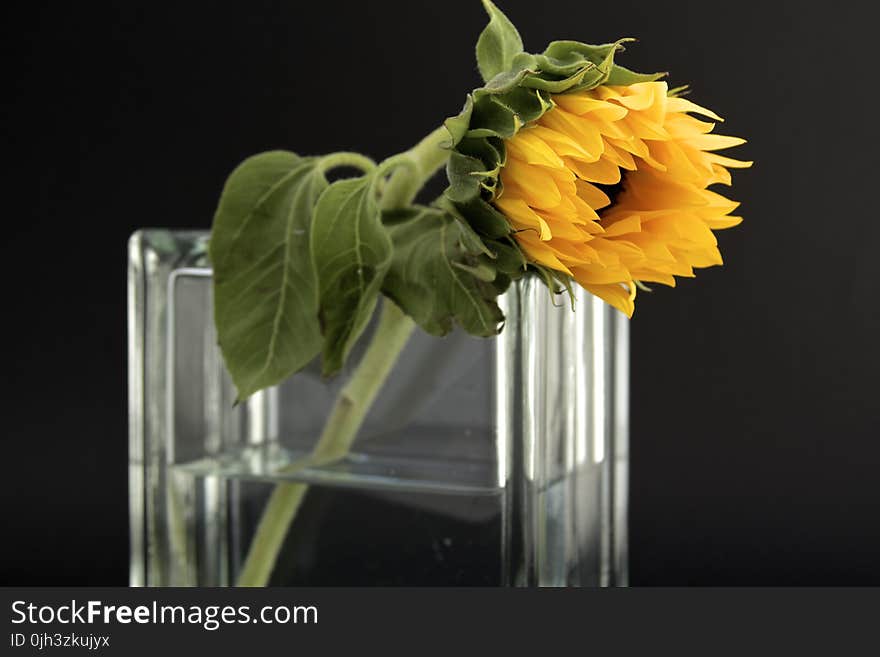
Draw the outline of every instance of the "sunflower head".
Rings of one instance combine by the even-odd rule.
[[[731,214],[738,204],[707,188],[717,183],[730,185],[730,168],[748,167],[751,163],[722,156],[713,151],[741,144],[745,140],[711,133],[720,117],[669,90],[662,74],[640,75],[615,64],[614,57],[625,41],[596,46],[569,41],[553,42],[541,55],[524,54],[517,31],[491,2],[484,0],[492,20],[478,43],[477,54],[487,84],[471,93],[461,113],[447,121],[452,151],[447,170],[450,182],[446,195],[454,211],[488,241],[513,245],[522,257],[518,268],[504,273],[513,279],[527,269],[536,270],[555,291],[574,281],[631,317],[638,283],[649,282],[675,286],[675,276],[694,276],[694,269],[723,263],[713,231],[737,225],[742,219]]]

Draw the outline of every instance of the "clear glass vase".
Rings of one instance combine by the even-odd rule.
[[[579,288],[574,309],[554,303],[541,282],[527,276],[500,299],[508,321],[498,338],[483,339],[456,332],[440,339],[416,330],[381,389],[348,454],[321,462],[309,456],[341,388],[369,342],[370,327],[354,350],[347,372],[324,381],[316,364],[239,405],[222,361],[213,327],[210,270],[206,258],[207,232],[147,230],[132,235],[129,247],[129,355],[131,584],[137,586],[227,586],[238,582],[268,501],[280,486],[299,486],[305,494],[289,527],[285,526],[268,585],[408,585],[619,586],[627,583],[628,319]]]

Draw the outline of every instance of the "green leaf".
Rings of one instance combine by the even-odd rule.
[[[309,255],[309,227],[314,204],[327,183],[314,158],[302,158],[290,152],[274,151],[252,156],[233,171],[226,183],[214,219],[209,247],[209,256],[213,266],[215,321],[219,342],[225,362],[238,391],[238,399],[244,399],[259,390],[278,383],[306,365],[320,350],[321,338],[317,315],[318,307],[317,283]]]
[[[476,48],[477,65],[485,83],[488,82],[497,75],[510,70],[515,56],[523,51],[523,43],[517,30],[507,17],[489,0],[483,0],[483,4],[490,17],[490,21],[479,37]]]
[[[339,180],[328,187],[321,196],[314,210],[311,229],[311,254],[319,285],[319,317],[324,338],[323,347],[323,371],[325,375],[335,374],[342,367],[350,350],[370,319],[377,300],[381,284],[391,262],[392,243],[382,222],[375,191],[376,175],[368,175],[363,177]]]
[[[438,208],[413,207],[391,213],[387,220],[395,251],[381,290],[430,334],[445,335],[457,324],[473,335],[490,336],[498,333],[504,318],[496,302],[497,292],[491,282],[496,278],[494,264],[484,253],[484,248],[476,246],[457,219]]]

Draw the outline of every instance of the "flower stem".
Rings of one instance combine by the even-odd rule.
[[[306,465],[319,464],[343,457],[347,454],[374,400],[415,327],[414,322],[386,297],[377,329],[365,354],[337,399],[323,430],[311,454],[306,460]],[[308,488],[305,483],[284,483],[276,485],[264,511],[237,581],[238,586],[266,586],[290,526],[293,522]],[[450,136],[446,128],[441,126],[399,157],[407,159],[409,165],[397,168],[382,192],[381,207],[385,210],[405,206],[411,203],[422,186],[448,158],[449,151],[440,146]],[[370,161],[354,159],[347,153],[334,160],[327,160],[327,166],[350,165],[368,168]],[[300,464],[295,464],[287,473],[300,469]]]
[[[398,168],[388,182],[382,194],[382,209],[391,209],[405,206],[411,204],[421,188],[448,159],[450,150],[440,147],[442,143],[450,139],[450,134],[444,126],[440,126],[428,135],[412,148],[401,155],[412,160],[413,168],[405,167]]]
[[[322,157],[318,165],[324,174],[331,169],[339,167],[350,167],[357,168],[366,173],[376,168],[375,162],[371,159],[358,153],[350,152],[338,152]]]
[[[415,323],[390,300],[385,299],[380,319],[374,336],[360,363],[338,397],[322,433],[310,457],[319,463],[343,457],[347,454],[368,411],[415,327]],[[266,586],[289,528],[308,489],[308,483],[285,483],[276,485],[262,516],[238,581],[238,586]]]

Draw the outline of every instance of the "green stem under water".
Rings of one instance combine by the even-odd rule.
[[[367,413],[416,325],[394,303],[386,298],[375,335],[357,368],[339,396],[309,460],[321,463],[343,457],[347,454]],[[238,580],[238,586],[266,586],[289,528],[308,489],[308,485],[303,483],[284,483],[276,486],[265,509]]]
[[[306,464],[326,462],[343,457],[348,453],[371,406],[415,327],[415,323],[391,301],[385,298],[377,328],[368,349],[337,399],[325,426]],[[254,587],[267,585],[285,539],[309,486],[303,483],[286,483],[276,485],[265,508],[236,585]],[[439,146],[449,133],[441,126],[400,157],[411,159],[410,165],[398,168],[387,183],[382,195],[382,209],[392,209],[410,204],[422,186],[448,158],[448,151]]]

